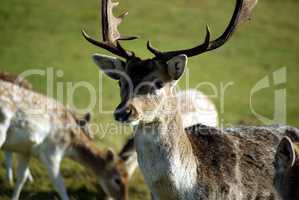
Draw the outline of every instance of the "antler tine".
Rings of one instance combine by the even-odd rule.
[[[162,52],[157,49],[153,48],[150,43],[149,41],[148,45],[148,49],[157,57],[159,57],[165,59],[169,59],[173,57],[182,54],[188,55],[186,56],[190,57],[195,56],[201,54],[205,52],[210,51],[219,47],[226,43],[230,38],[236,29],[238,25],[247,20],[248,20],[251,13],[257,2],[257,0],[236,0],[236,4],[234,12],[229,24],[224,32],[221,36],[216,39],[212,41],[209,41],[210,37],[210,33],[208,27],[207,28],[207,32],[205,42],[202,44],[190,49],[176,51]]]
[[[132,52],[127,51],[122,48],[121,49],[116,47],[115,46],[104,42],[100,42],[96,40],[91,37],[83,30],[82,29],[82,34],[86,40],[94,45],[104,49],[114,54],[124,58],[129,59],[132,57],[134,57],[134,53]]]
[[[124,18],[124,17],[128,15],[127,11],[122,14],[118,17],[113,16],[113,9],[119,5],[119,2],[113,2],[110,0],[102,0],[102,15],[103,41],[114,44],[115,45],[117,40],[133,40],[139,38],[134,36],[132,37],[127,37],[121,36],[121,35],[118,30],[118,27],[121,23]]]
[[[91,37],[83,30],[82,29],[82,33],[85,39],[91,43],[112,53],[121,57],[128,59],[135,57],[135,55],[133,52],[125,50],[120,44],[118,41],[123,40],[133,40],[138,38],[140,37],[132,36],[128,37],[122,36],[121,35],[118,30],[118,27],[121,23],[123,19],[128,13],[127,11],[118,17],[113,16],[113,9],[120,4],[118,3],[120,2],[112,2],[112,0],[102,0],[102,5],[101,9],[102,19],[101,23],[102,29],[102,34],[103,42],[100,42],[96,40]]]

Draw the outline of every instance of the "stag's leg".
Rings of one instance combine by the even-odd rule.
[[[12,153],[10,152],[5,151],[5,158],[6,174],[7,180],[8,180],[10,185],[13,186],[13,160]]]
[[[62,177],[60,173],[60,166],[63,155],[63,154],[54,147],[53,149],[56,149],[49,152],[44,152],[40,154],[40,158],[43,163],[46,167],[48,171],[48,173],[55,188],[59,195],[62,200],[69,200]]]
[[[12,200],[18,200],[20,196],[20,194],[28,176],[29,171],[28,168],[29,157],[24,156],[20,155],[18,155],[18,159],[17,176],[17,180],[15,189],[13,195]]]

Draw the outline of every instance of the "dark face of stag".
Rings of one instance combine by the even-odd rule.
[[[290,138],[286,137],[280,142],[275,158],[275,176],[274,183],[277,190],[280,194],[285,200],[298,200],[299,198],[299,147],[299,143],[293,143]]]
[[[166,102],[166,98],[172,98],[172,91],[173,87],[177,81],[183,74],[187,61],[187,56],[183,55],[177,56],[166,61],[157,59],[141,60],[137,59],[126,63],[117,58],[113,58],[96,54],[93,57],[96,63],[105,74],[109,76],[109,77],[118,81],[120,89],[121,102],[117,108],[114,114],[116,120],[125,123],[135,123],[140,121],[147,122],[151,122],[159,117],[159,108],[163,107],[163,103]]]

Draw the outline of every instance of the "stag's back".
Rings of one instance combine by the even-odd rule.
[[[202,187],[202,198],[213,199],[234,199],[243,200],[263,199],[267,200],[274,199],[280,199],[274,187],[273,181],[275,172],[274,168],[275,152],[281,138],[285,135],[293,135],[299,133],[298,129],[282,126],[260,127],[244,127],[228,129],[222,132],[214,128],[198,125],[187,129],[189,138],[192,144],[193,149],[198,161],[198,185]]]

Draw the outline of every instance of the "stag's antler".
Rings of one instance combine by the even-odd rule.
[[[204,43],[193,48],[184,50],[172,51],[166,52],[162,52],[155,48],[151,45],[150,40],[147,45],[148,48],[156,57],[161,58],[167,60],[178,55],[183,54],[187,55],[189,57],[195,56],[205,52],[213,50],[221,46],[228,41],[236,29],[238,25],[247,20],[248,20],[252,10],[255,6],[257,2],[257,0],[237,0],[234,12],[230,22],[223,34],[218,38],[212,41],[210,41],[210,32],[208,26],[207,27],[207,31]]]
[[[107,50],[114,54],[127,59],[134,57],[134,53],[126,50],[120,45],[119,40],[133,40],[139,38],[135,36],[130,37],[126,37],[122,36],[121,35],[118,30],[118,26],[120,25],[123,19],[128,13],[128,12],[123,13],[123,14],[118,17],[114,17],[113,14],[113,9],[120,3],[116,2],[112,2],[112,0],[102,0],[102,7],[101,11],[102,17],[102,34],[103,42],[100,42],[96,40],[91,37],[83,30],[82,29],[82,33],[86,40],[95,45],[102,48]]]

